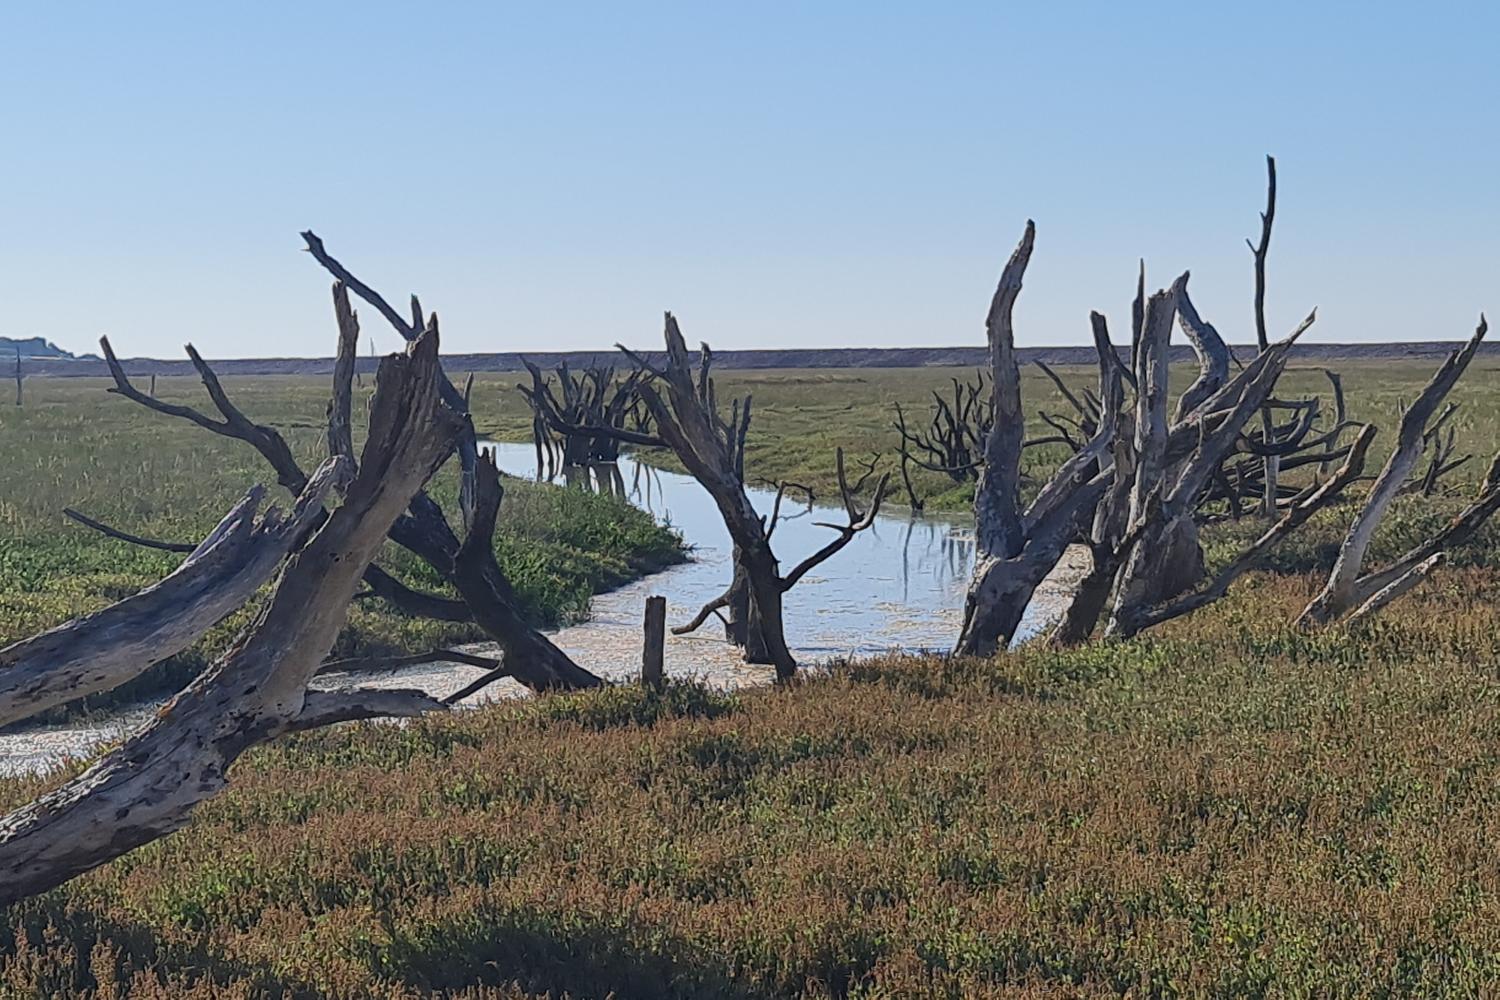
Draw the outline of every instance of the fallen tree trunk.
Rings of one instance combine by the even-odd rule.
[[[188,648],[223,618],[239,608],[269,581],[286,556],[322,518],[322,501],[333,485],[334,466],[326,463],[308,482],[289,517],[283,518],[270,507],[257,525],[255,515],[264,491],[257,487],[249,492],[174,572],[158,583],[111,606],[0,650],[0,725],[8,725],[70,701],[119,687],[154,664]]]
[[[413,343],[408,356],[387,358],[381,365],[361,467],[341,504],[283,570],[269,602],[252,627],[222,659],[168,704],[148,725],[74,779],[0,820],[0,906],[41,892],[184,826],[196,806],[226,785],[228,768],[246,749],[281,734],[341,720],[436,710],[442,705],[420,692],[358,691],[309,693],[306,686],[332,647],[364,569],[384,543],[387,531],[415,494],[450,453],[466,419],[441,403],[437,380],[437,337],[434,329]],[[352,473],[352,461],[335,457],[331,475]]]

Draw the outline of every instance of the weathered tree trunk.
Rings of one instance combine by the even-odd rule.
[[[286,732],[348,719],[436,710],[443,706],[421,693],[395,691],[307,692],[307,685],[333,645],[365,567],[382,546],[393,521],[452,450],[466,420],[439,401],[435,332],[416,340],[408,357],[391,357],[382,363],[362,464],[343,502],[326,520],[306,547],[288,562],[263,613],[229,653],[179,695],[143,729],[76,778],[0,820],[0,906],[41,892],[183,826],[196,805],[224,787],[229,766],[247,748]],[[349,470],[353,463],[343,455],[335,459],[335,472]]]
[[[446,620],[473,620],[503,648],[517,657],[514,678],[535,690],[599,686],[603,680],[577,665],[526,620],[516,607],[514,592],[494,558],[459,578],[454,569],[461,543],[439,505],[421,489],[413,497],[409,511],[392,526],[391,539],[419,556],[457,589],[468,608],[463,617],[450,599],[416,593],[377,569],[366,577],[371,593],[390,600],[405,613],[429,615]],[[134,388],[105,338],[100,339],[115,385],[110,391],[164,414],[186,419],[214,433],[244,441],[256,449],[274,470],[280,485],[297,494],[308,480],[282,436],[274,428],[254,423],[232,403],[214,371],[189,344],[188,353],[221,417],[216,419],[187,406],[167,403]],[[420,335],[421,307],[413,296],[413,321],[404,320],[385,300],[327,254],[321,241],[311,232],[302,234],[315,258],[338,279],[332,292],[340,335],[340,361],[336,362],[334,411],[348,406],[348,381],[354,372],[353,355],[359,328],[347,295],[351,291],[376,308],[410,344]],[[471,424],[462,429],[456,449],[460,459],[460,505],[464,526],[472,526],[478,461],[477,444]],[[437,380],[444,402],[460,414],[467,413],[467,400],[439,367]],[[347,439],[347,426],[338,430],[330,419],[330,445]],[[436,330],[435,316],[428,323]]]
[[[1196,563],[1196,509],[1205,490],[1240,437],[1246,420],[1264,408],[1285,367],[1292,346],[1312,324],[1316,314],[1310,314],[1289,337],[1261,352],[1239,375],[1205,398],[1193,411],[1169,428],[1165,422],[1166,352],[1171,326],[1170,313],[1186,294],[1186,274],[1167,292],[1156,294],[1148,305],[1137,357],[1138,387],[1135,448],[1137,459],[1124,557],[1115,588],[1114,606],[1105,635],[1131,637],[1150,619],[1152,608],[1173,595],[1163,595],[1166,580],[1182,581],[1181,564]],[[1173,542],[1180,533],[1193,541]]]
[[[638,368],[665,386],[666,398],[642,377],[637,391],[660,433],[652,442],[670,447],[689,472],[714,500],[734,547],[735,574],[728,591],[708,603],[688,625],[673,630],[676,635],[697,629],[713,612],[730,608],[728,632],[732,640],[742,636],[748,661],[774,664],[779,682],[793,678],[797,665],[784,636],[782,598],[808,571],[835,555],[858,533],[872,526],[888,483],[888,476],[880,478],[870,510],[861,514],[846,478],[842,448],[835,453],[840,490],[849,520],[847,525],[829,524],[839,535],[783,576],[771,545],[785,487],[779,489],[775,509],[764,519],[756,510],[745,489],[744,452],[751,415],[751,397],[733,402],[729,421],[721,417],[710,372],[712,353],[704,343],[695,379],[686,346],[675,318],[669,313],[665,319],[666,367],[658,371],[643,358],[621,347]],[[624,441],[639,438],[638,434],[599,428],[601,433],[619,433]]]
[[[774,665],[778,681],[790,680],[795,674],[797,665],[785,638],[782,607],[784,591],[776,560],[767,543],[760,550],[747,552],[745,563],[749,594],[749,616],[747,621],[745,655],[746,662]]]
[[[1161,550],[1150,592],[1150,603],[1158,603],[1189,591],[1201,581],[1206,573],[1206,561],[1200,538],[1199,523],[1195,512],[1175,521],[1167,528],[1161,543]]]
[[[1090,569],[1079,581],[1062,616],[1049,634],[1049,643],[1055,647],[1066,648],[1082,644],[1090,638],[1109,601],[1118,566],[1112,557],[1112,551],[1094,551]]]
[[[1402,416],[1397,444],[1371,489],[1366,503],[1350,524],[1325,587],[1304,610],[1298,620],[1303,626],[1330,622],[1350,613],[1384,591],[1384,599],[1360,615],[1366,616],[1409,588],[1390,589],[1404,573],[1417,572],[1423,576],[1438,564],[1430,561],[1443,545],[1452,543],[1452,535],[1445,532],[1438,546],[1418,548],[1384,571],[1361,576],[1365,556],[1383,517],[1420,460],[1424,448],[1427,424],[1471,362],[1487,332],[1487,323],[1482,315],[1474,334],[1466,345],[1452,353]],[[1478,511],[1484,511],[1490,498],[1482,489]],[[1474,531],[1490,514],[1484,512],[1472,526]]]
[[[1336,499],[1362,472],[1366,455],[1376,429],[1367,425],[1353,444],[1343,465],[1333,476],[1292,505],[1281,519],[1235,559],[1223,567],[1204,585],[1152,608],[1135,613],[1128,623],[1132,632],[1137,632],[1199,609],[1224,597],[1232,583],[1246,572],[1258,566],[1267,555],[1315,513]]]
[[[492,541],[502,495],[498,471],[489,452],[479,458],[475,473],[475,500],[469,533],[452,558],[449,578],[474,613],[476,623],[493,637],[502,652],[509,675],[534,690],[570,690],[602,686],[602,680],[580,667],[544,635],[529,626],[515,608],[508,594],[509,584],[495,559]]]
[[[992,420],[984,446],[984,462],[975,496],[976,556],[955,653],[988,657],[1008,645],[1014,637],[1037,586],[1056,565],[1069,542],[1080,533],[1112,479],[1107,459],[1123,392],[1118,362],[1101,320],[1094,323],[1095,344],[1099,359],[1101,413],[1091,440],[1062,465],[1024,512],[1019,507],[1020,460],[1025,441],[1019,375],[1014,348],[1013,310],[1034,245],[1035,226],[1029,221],[1020,243],[1003,269],[986,323],[989,348]]]
[[[144,672],[146,668],[188,648],[217,623],[244,604],[273,576],[287,555],[321,519],[323,499],[333,485],[333,466],[324,466],[309,481],[290,516],[285,519],[272,507],[257,525],[255,515],[263,493],[259,487],[249,492],[174,572],[156,584],[109,607],[0,650],[0,725],[7,725],[79,698],[113,689]]]
[[[1162,579],[1173,571],[1166,561],[1171,554],[1167,542],[1177,525],[1154,516],[1153,505],[1158,505],[1168,465],[1168,435],[1167,414],[1168,392],[1168,349],[1178,301],[1187,282],[1184,274],[1168,289],[1153,294],[1147,302],[1136,355],[1137,404],[1134,431],[1135,477],[1130,496],[1129,524],[1138,537],[1124,558],[1116,588],[1116,617],[1122,607],[1144,606],[1154,603],[1163,587]]]

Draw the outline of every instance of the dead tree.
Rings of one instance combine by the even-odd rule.
[[[1135,412],[1121,414],[1110,455],[1116,479],[1101,498],[1086,535],[1093,562],[1050,638],[1053,644],[1067,647],[1087,640],[1113,596],[1108,635],[1130,635],[1158,621],[1161,607],[1177,608],[1172,617],[1234,579],[1321,505],[1331,502],[1348,482],[1316,494],[1305,490],[1292,522],[1279,524],[1257,546],[1243,555],[1228,578],[1219,573],[1203,587],[1204,567],[1197,527],[1222,477],[1225,458],[1246,445],[1245,422],[1267,406],[1294,342],[1314,321],[1311,315],[1285,340],[1265,350],[1231,379],[1228,372],[1229,352],[1213,326],[1202,319],[1190,300],[1185,274],[1168,289],[1157,293],[1133,310],[1132,348]],[[1174,419],[1167,419],[1167,355],[1174,315],[1193,344],[1199,360],[1199,376],[1179,400]],[[1108,343],[1104,317],[1094,314],[1096,340]]]
[[[283,734],[347,720],[442,710],[442,704],[418,691],[357,689],[336,692],[310,690],[308,684],[333,646],[364,570],[419,490],[453,450],[468,419],[442,401],[435,326],[428,328],[403,355],[386,358],[380,365],[369,430],[357,473],[351,456],[336,453],[306,482],[294,514],[284,523],[268,514],[259,530],[249,526],[251,504],[242,503],[207,541],[258,555],[312,530],[311,538],[286,561],[263,611],[222,658],[181,692],[146,725],[75,778],[0,819],[0,906],[40,893],[184,826],[196,806],[225,787],[229,766],[248,748]],[[141,640],[124,624],[135,619],[148,633],[160,627],[163,611],[157,599],[138,597],[99,614],[118,619],[119,628],[75,622],[70,636],[93,635],[82,655],[98,663],[121,662],[121,650]],[[0,696],[7,715],[31,714],[24,691]],[[343,501],[326,517],[313,517],[332,488],[344,488]],[[241,587],[241,574],[204,582],[209,589]],[[75,676],[93,674],[88,664],[71,661],[64,671]],[[112,682],[125,673],[112,665],[97,672]]]
[[[640,383],[650,375],[638,369],[618,378],[613,367],[592,365],[579,376],[564,361],[556,371],[559,399],[552,382],[532,361],[522,359],[531,376],[531,383],[516,386],[532,407],[534,436],[541,470],[544,456],[549,470],[564,470],[617,462],[622,443],[654,440],[649,419],[638,390]]]
[[[1185,291],[1186,275],[1170,290],[1156,294],[1148,305],[1139,353],[1137,408],[1135,432],[1136,469],[1131,497],[1125,557],[1115,584],[1114,606],[1105,635],[1127,637],[1139,631],[1149,609],[1191,588],[1201,576],[1201,555],[1191,580],[1180,574],[1185,557],[1183,537],[1189,535],[1196,550],[1196,518],[1201,495],[1242,432],[1245,422],[1263,409],[1285,367],[1292,346],[1312,324],[1316,315],[1310,314],[1291,335],[1261,352],[1237,377],[1203,400],[1196,409],[1169,429],[1166,419],[1167,346],[1171,327],[1170,316],[1162,323],[1161,314],[1174,310]]]
[[[1500,469],[1493,463],[1475,501],[1441,532],[1379,571],[1362,573],[1364,557],[1385,514],[1417,466],[1429,441],[1429,422],[1473,359],[1488,329],[1483,315],[1471,339],[1447,358],[1414,402],[1402,414],[1396,446],[1376,480],[1365,503],[1348,528],[1326,585],[1304,610],[1298,620],[1304,626],[1327,623],[1347,616],[1365,618],[1410,589],[1441,562],[1445,550],[1469,538],[1500,505]]]
[[[1155,626],[1200,609],[1223,598],[1233,583],[1247,572],[1260,566],[1268,555],[1318,511],[1336,500],[1361,474],[1369,447],[1377,428],[1366,424],[1352,445],[1342,466],[1330,477],[1300,499],[1270,528],[1234,559],[1221,568],[1204,584],[1158,605],[1137,611],[1130,620],[1128,631],[1132,634]]]
[[[479,477],[488,473],[480,466],[473,426],[461,428],[456,450],[460,460],[460,508],[467,532],[461,540],[437,503],[421,488],[415,494],[407,512],[392,525],[390,539],[425,560],[457,593],[458,599],[416,591],[373,564],[363,573],[368,595],[385,600],[404,613],[453,621],[472,621],[500,646],[507,666],[516,680],[535,690],[599,687],[603,680],[578,665],[528,622],[517,606],[513,590],[493,554],[492,537],[474,534]],[[268,462],[281,485],[296,495],[309,481],[281,434],[269,426],[255,423],[234,404],[211,366],[189,344],[187,351],[219,415],[215,417],[188,406],[167,403],[134,387],[106,339],[100,341],[114,384],[110,391],[155,411],[189,421],[209,431],[250,444]],[[350,291],[372,305],[412,344],[429,328],[436,334],[436,316],[426,316],[413,295],[410,322],[329,255],[315,234],[303,234],[314,257],[336,277],[333,298],[340,337],[330,429],[341,453],[349,453],[347,412],[360,324],[348,301]],[[467,413],[467,402],[439,366],[438,386],[445,404],[456,412]]]
[[[1275,214],[1276,196],[1276,173],[1274,156],[1267,155],[1266,159],[1267,171],[1267,207],[1261,214],[1261,232],[1259,244],[1249,244],[1253,256],[1255,281],[1254,310],[1258,349],[1264,353],[1269,347],[1268,331],[1265,317],[1266,265]],[[1274,516],[1278,497],[1277,491],[1279,468],[1279,455],[1266,455],[1263,459],[1263,488],[1262,509],[1267,517]],[[1272,415],[1268,409],[1262,412],[1262,427],[1268,443],[1272,438]]]
[[[984,374],[981,370],[972,383],[953,376],[951,401],[938,391],[932,392],[933,402],[927,427],[922,430],[909,426],[900,402],[894,405],[896,416],[893,425],[899,436],[899,453],[903,463],[943,474],[957,484],[977,478],[981,462],[979,457],[989,432],[991,419]],[[908,485],[908,494],[915,497]]]
[[[782,608],[784,595],[811,570],[833,556],[874,522],[888,483],[888,475],[879,480],[867,511],[861,511],[845,474],[842,450],[837,453],[838,479],[848,523],[825,525],[838,533],[831,541],[783,575],[771,544],[785,490],[779,489],[771,513],[764,518],[755,508],[746,489],[744,457],[753,404],[750,396],[732,401],[727,421],[721,413],[711,372],[712,354],[706,343],[702,346],[696,372],[675,318],[669,313],[665,317],[666,367],[658,369],[642,356],[620,347],[639,369],[653,376],[640,381],[638,390],[657,428],[657,441],[671,448],[683,465],[715,501],[733,544],[734,577],[725,593],[706,605],[689,625],[673,630],[678,635],[697,628],[717,611],[729,610],[728,637],[744,647],[746,661],[773,664],[779,682],[793,678],[797,665],[784,636]]]
[[[972,382],[952,377],[952,400],[935,390],[925,430],[910,425],[901,403],[894,404],[899,466],[908,501],[914,511],[922,511],[926,501],[917,495],[910,473],[911,466],[947,476],[954,483],[977,481],[983,466],[985,446],[993,421],[987,372],[980,370]],[[1039,418],[1050,427],[1052,432],[1024,439],[1022,449],[1052,444],[1064,445],[1076,453],[1093,434],[1099,418],[1099,401],[1092,392],[1085,391],[1082,398],[1072,392],[1054,370],[1039,360],[1035,365],[1054,382],[1061,394],[1078,411],[1076,416],[1039,411]]]
[[[1268,437],[1263,428],[1244,433],[1203,499],[1207,503],[1224,502],[1230,517],[1238,517],[1245,504],[1261,504],[1264,498],[1264,457],[1276,456],[1278,474],[1315,465],[1317,478],[1327,477],[1333,463],[1346,458],[1351,446],[1340,442],[1344,432],[1363,426],[1345,416],[1340,385],[1335,384],[1335,407],[1331,426],[1319,427],[1323,415],[1322,402],[1318,397],[1292,402],[1270,400],[1265,409],[1289,411],[1291,415],[1285,422],[1274,424]],[[1279,477],[1275,490],[1278,509],[1299,502],[1307,489]],[[1327,372],[1332,379],[1337,379],[1336,373]]]
[[[1130,495],[1135,473],[1133,411],[1118,402],[1109,455],[1111,481],[1095,506],[1085,540],[1090,553],[1090,568],[1078,581],[1067,607],[1050,634],[1049,641],[1053,646],[1064,647],[1080,644],[1091,635],[1109,600],[1121,561],[1125,557]],[[1110,343],[1106,317],[1094,311],[1090,318],[1096,344],[1099,349]],[[1145,322],[1143,302],[1142,308],[1133,310],[1131,357],[1137,359],[1141,323]]]
[[[1105,465],[1123,395],[1120,364],[1099,323],[1095,327],[1102,412],[1094,435],[1058,469],[1027,508],[1020,507],[1020,462],[1025,441],[1019,370],[1014,348],[1013,310],[1034,245],[1035,225],[1028,220],[1023,237],[1002,272],[986,322],[989,356],[991,428],[984,443],[983,466],[975,493],[976,553],[956,654],[988,656],[1010,643],[1037,586],[1056,564],[1113,479],[1113,470]]]

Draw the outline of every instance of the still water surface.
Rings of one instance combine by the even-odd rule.
[[[959,629],[965,589],[974,554],[972,519],[959,515],[912,517],[904,509],[881,515],[838,554],[804,577],[789,595],[785,611],[787,639],[799,661],[807,667],[839,658],[889,652],[950,649]],[[613,681],[638,676],[641,652],[641,619],[646,596],[666,596],[669,625],[684,622],[726,587],[731,575],[731,546],[715,505],[694,479],[621,458],[617,474],[594,473],[594,484],[622,491],[632,501],[681,533],[692,549],[692,560],[594,598],[588,620],[556,631],[552,639],[586,668]],[[0,734],[0,774],[41,771],[64,758],[88,755],[103,742],[117,739],[148,720],[160,702],[135,707],[104,719]],[[695,677],[724,688],[770,682],[771,667],[744,664],[733,647],[725,643],[718,619],[710,619],[694,636],[667,636],[666,667],[670,675]],[[827,542],[835,533],[815,522],[840,523],[846,516],[842,508],[788,501],[773,541],[786,570]],[[437,662],[391,674],[320,677],[318,686],[362,685],[423,688],[438,697],[456,690],[478,675],[476,667]],[[1031,634],[1057,612],[1078,567],[1067,559],[1037,593],[1020,634]],[[500,469],[514,477],[535,478],[534,450],[527,444],[490,443]],[[467,704],[526,693],[520,685],[503,680],[474,696]],[[768,511],[775,496],[771,490],[754,490],[751,498],[760,510]],[[470,647],[483,655],[487,645]]]

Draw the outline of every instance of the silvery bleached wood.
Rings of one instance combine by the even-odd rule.
[[[326,462],[307,484],[288,517],[270,507],[257,524],[256,513],[264,491],[254,487],[174,571],[159,582],[115,604],[0,650],[0,725],[7,725],[78,698],[114,689],[144,672],[148,667],[186,649],[246,601],[273,576],[283,559],[321,519],[323,501],[333,484],[335,466]]]
[[[1173,561],[1179,559],[1168,541],[1193,523],[1199,500],[1208,483],[1240,437],[1245,423],[1266,404],[1288,361],[1292,347],[1315,321],[1316,313],[1310,314],[1288,337],[1261,352],[1241,373],[1202,403],[1187,420],[1162,436],[1168,440],[1155,452],[1162,455],[1167,474],[1147,476],[1145,451],[1141,449],[1128,533],[1130,554],[1124,561],[1116,587],[1115,605],[1105,634],[1124,638],[1136,634],[1148,619],[1150,610],[1192,587],[1175,587],[1164,593],[1161,583],[1175,572]],[[1172,438],[1192,439],[1194,446],[1180,462],[1172,460]],[[1147,358],[1153,346],[1149,335],[1143,338],[1141,358]],[[1144,364],[1138,376],[1143,386],[1154,376]],[[1165,338],[1160,338],[1164,354]]]
[[[1188,294],[1187,285],[1185,280],[1177,295],[1177,318],[1195,353],[1200,369],[1199,377],[1180,395],[1174,418],[1176,422],[1182,421],[1203,401],[1223,386],[1229,379],[1230,352],[1215,327],[1200,317]]]
[[[965,655],[991,655],[1011,642],[1036,588],[1058,562],[1066,548],[1092,516],[1099,499],[1114,478],[1108,455],[1123,394],[1121,366],[1100,323],[1094,326],[1099,365],[1100,416],[1091,438],[1055,472],[1024,512],[1020,506],[1020,459],[1025,444],[1019,372],[1015,354],[1013,311],[1034,246],[1035,226],[1029,220],[1020,242],[1003,269],[985,324],[989,351],[992,422],[984,446],[984,463],[975,493],[976,541],[975,563],[965,601],[964,619],[954,652]]]
[[[1319,510],[1336,500],[1362,473],[1367,452],[1375,433],[1374,425],[1366,425],[1354,442],[1342,466],[1329,478],[1290,507],[1278,521],[1240,554],[1221,568],[1204,584],[1157,606],[1137,612],[1130,624],[1131,630],[1138,632],[1200,609],[1224,597],[1233,583],[1245,573],[1259,566],[1267,555]]]
[[[1303,611],[1298,624],[1311,625],[1334,621],[1365,605],[1379,594],[1383,599],[1360,613],[1365,618],[1408,589],[1439,564],[1431,560],[1441,549],[1467,537],[1495,510],[1491,503],[1500,504],[1494,465],[1476,504],[1459,519],[1465,528],[1444,531],[1430,543],[1413,550],[1384,570],[1362,575],[1363,562],[1380,522],[1416,467],[1425,448],[1428,423],[1469,365],[1487,333],[1487,323],[1482,314],[1471,340],[1450,355],[1402,416],[1396,445],[1375,482],[1366,501],[1349,526],[1325,586]],[[1407,585],[1391,591],[1407,574],[1417,574]]]
[[[442,403],[438,385],[437,336],[432,327],[402,355],[381,362],[367,442],[342,504],[328,516],[307,544],[287,561],[269,600],[255,622],[228,653],[162,709],[150,723],[75,778],[0,820],[0,906],[42,891],[184,826],[195,806],[224,788],[229,767],[246,749],[284,733],[346,719],[437,710],[441,705],[420,692],[362,691],[308,693],[308,684],[333,646],[366,565],[380,549],[393,522],[450,453],[467,419]],[[332,459],[325,481],[352,474],[352,461],[342,456]]]

